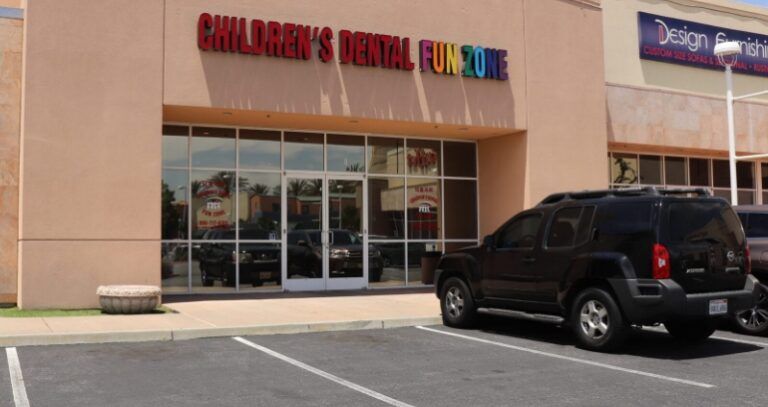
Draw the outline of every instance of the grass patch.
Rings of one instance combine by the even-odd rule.
[[[102,313],[101,309],[54,309],[32,310],[22,310],[16,307],[11,307],[7,308],[0,308],[0,318],[29,318],[52,317],[90,316],[108,315],[110,314]],[[177,313],[172,309],[162,305],[153,311],[152,310],[151,314]]]

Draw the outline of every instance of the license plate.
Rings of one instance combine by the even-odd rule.
[[[727,299],[718,299],[714,300],[709,300],[709,315],[720,315],[728,313],[728,304]]]
[[[260,279],[264,280],[269,279],[271,278],[272,274],[271,272],[260,272],[259,275]]]

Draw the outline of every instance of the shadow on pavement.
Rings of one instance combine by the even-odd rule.
[[[713,338],[697,343],[693,343],[677,340],[665,332],[660,332],[648,330],[633,329],[625,345],[614,353],[647,358],[674,360],[689,360],[751,352],[763,350],[761,346]],[[477,328],[482,332],[524,339],[533,340],[556,345],[573,346],[577,345],[574,335],[568,327],[555,326],[550,324],[488,316],[483,316],[480,320]]]

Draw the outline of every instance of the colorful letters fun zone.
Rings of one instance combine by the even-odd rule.
[[[202,50],[308,60],[316,53],[319,60],[326,63],[334,59],[335,53],[340,64],[349,64],[398,70],[411,71],[416,67],[411,58],[411,38],[384,34],[345,30],[340,30],[336,39],[331,27],[318,27],[292,23],[284,23],[202,13],[199,17],[197,25],[198,47]],[[427,40],[420,40],[419,45],[419,71],[445,75],[502,80],[508,80],[507,50]]]

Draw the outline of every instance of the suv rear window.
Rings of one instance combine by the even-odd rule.
[[[711,241],[728,245],[741,246],[744,242],[744,236],[741,232],[741,225],[737,216],[731,208],[725,202],[671,202],[668,208],[668,229],[671,242],[686,242],[690,243]]]
[[[651,231],[651,211],[652,207],[651,202],[626,202],[624,203],[612,203],[599,208],[596,224],[601,234],[606,235],[627,235]]]

